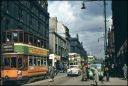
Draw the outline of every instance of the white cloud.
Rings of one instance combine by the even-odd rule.
[[[85,4],[87,8],[88,9],[82,10],[81,11],[82,1],[55,1],[51,3],[50,2],[48,9],[49,12],[51,17],[55,17],[55,15],[58,19],[58,21],[60,21],[69,28],[70,31],[69,31],[72,37],[76,37],[77,32],[79,35],[80,42],[83,42],[83,45],[87,52],[91,52],[96,55],[96,56],[100,58],[100,57],[104,57],[104,39],[101,39],[99,43],[98,42],[98,38],[99,38],[103,37],[104,31],[104,19],[103,10],[102,6],[98,6],[97,3],[102,5],[104,3],[100,2],[86,2]],[[109,20],[109,22],[107,22],[107,27],[109,27],[110,26],[112,22],[111,19],[111,11],[108,18],[107,16],[107,20]],[[97,6],[97,10],[96,8]]]

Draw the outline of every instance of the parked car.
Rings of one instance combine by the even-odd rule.
[[[80,76],[81,74],[81,68],[80,70],[79,65],[70,65],[70,66],[67,70],[67,76],[75,75]]]
[[[104,72],[101,67],[103,66],[100,64],[91,64],[90,67],[89,71],[88,69],[89,73],[89,78],[92,79],[93,79],[93,74],[94,76],[93,72],[94,74],[94,68],[96,67],[98,71],[99,75],[99,80],[102,80],[104,76]]]

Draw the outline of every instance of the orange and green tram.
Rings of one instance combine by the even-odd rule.
[[[2,49],[1,64],[2,62],[1,69],[1,78],[3,82],[14,81],[15,82],[28,81],[33,78],[38,78],[38,77],[42,78],[46,78],[48,74],[48,52],[50,52],[46,49],[30,44],[18,42],[7,42],[2,44]]]

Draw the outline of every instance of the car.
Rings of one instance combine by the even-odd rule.
[[[81,74],[81,68],[80,70],[79,65],[70,65],[68,69],[67,70],[67,76],[72,76],[73,75],[80,76]]]
[[[102,65],[100,64],[91,64],[89,70],[88,68],[89,78],[93,79],[94,73],[93,75],[95,67],[97,68],[99,75],[99,80],[101,81],[103,79],[104,75],[104,71],[102,69]]]

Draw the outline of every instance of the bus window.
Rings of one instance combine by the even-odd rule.
[[[4,66],[10,66],[10,58],[4,58]]]
[[[12,57],[11,60],[11,68],[16,68],[16,57]]]
[[[20,56],[18,59],[18,68],[22,68],[22,58]]]

